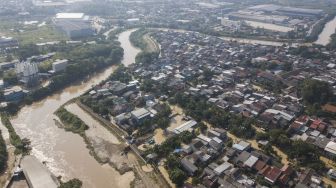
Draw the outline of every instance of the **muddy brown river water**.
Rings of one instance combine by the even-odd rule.
[[[84,187],[91,188],[104,188],[110,187],[121,188],[128,187],[133,178],[132,172],[121,175],[115,170],[108,165],[101,165],[90,155],[85,143],[80,136],[70,132],[66,132],[55,125],[54,119],[55,117],[53,113],[62,105],[71,99],[79,96],[89,89],[93,85],[97,84],[108,77],[115,69],[116,66],[111,66],[102,72],[94,75],[84,81],[75,84],[41,101],[25,107],[21,109],[17,116],[12,118],[11,122],[19,135],[23,138],[29,138],[31,141],[32,151],[32,155],[36,156],[41,162],[45,161],[49,169],[57,176],[62,176],[64,181],[75,177],[81,179]],[[126,66],[133,63],[137,54],[140,50],[132,46],[129,40],[129,36],[135,30],[129,30],[119,34],[118,39],[124,51],[124,58],[122,63]]]

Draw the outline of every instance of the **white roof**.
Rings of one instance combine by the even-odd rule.
[[[247,149],[249,147],[250,147],[251,144],[247,142],[243,141],[241,141],[237,144],[234,144],[232,147],[238,150],[243,151]]]
[[[254,156],[250,156],[247,161],[245,161],[244,165],[250,167],[251,168],[258,160],[258,158]]]
[[[327,151],[331,153],[336,155],[336,142],[332,141],[331,141],[326,145],[325,150],[326,151]]]
[[[197,137],[206,142],[210,142],[211,140],[212,139],[202,134],[198,135]]]
[[[225,171],[231,168],[232,168],[232,164],[228,162],[224,162],[224,163],[215,168],[214,171],[217,175],[220,175]]]
[[[197,124],[197,122],[193,120],[191,120],[187,122],[174,129],[174,133],[177,134],[178,134],[191,128]]]
[[[57,19],[80,19],[84,17],[84,13],[57,13],[56,16]]]

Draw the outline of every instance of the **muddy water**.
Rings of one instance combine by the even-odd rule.
[[[135,58],[136,56],[140,51],[140,49],[134,47],[129,40],[129,36],[132,32],[136,30],[137,29],[132,29],[134,30],[131,30],[124,32],[119,35],[119,41],[124,41],[121,43],[121,47],[125,50],[127,50],[124,54],[124,59],[123,63],[126,67],[127,66],[135,62]]]
[[[318,38],[314,43],[322,45],[326,45],[330,42],[331,38],[331,35],[335,33],[336,31],[336,16],[334,19],[330,21],[325,25],[323,30],[320,34]]]
[[[118,184],[121,177],[116,171],[107,165],[102,166],[90,155],[85,143],[80,136],[67,132],[62,129],[57,128],[54,121],[54,111],[70,99],[77,97],[86,91],[93,85],[97,84],[108,77],[116,67],[108,67],[104,72],[99,73],[84,81],[76,84],[63,90],[59,93],[53,95],[40,102],[25,107],[21,109],[17,116],[12,119],[13,125],[19,135],[23,138],[30,138],[32,147],[32,154],[37,157],[40,161],[45,161],[50,170],[57,176],[60,175],[66,180],[76,177],[83,181],[84,187],[96,188],[112,187],[121,188],[131,181],[132,177],[122,185]],[[126,65],[133,63],[138,50],[131,45],[129,41],[129,36],[133,30],[129,30],[120,34],[118,39],[124,49],[125,58],[122,63]]]

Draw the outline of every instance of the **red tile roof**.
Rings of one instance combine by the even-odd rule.
[[[266,163],[264,161],[260,160],[258,160],[253,167],[253,168],[259,172],[260,171],[265,167]]]
[[[278,179],[280,176],[282,172],[279,168],[273,166],[270,170],[263,175],[265,175],[265,179],[271,182],[271,183],[275,183]]]

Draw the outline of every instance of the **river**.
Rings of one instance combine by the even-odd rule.
[[[317,44],[326,46],[324,45],[326,45],[330,42],[331,38],[331,35],[335,33],[336,31],[336,15],[333,20],[329,21],[324,27],[323,31],[320,34],[318,38],[314,43]]]
[[[99,83],[103,80],[107,79],[110,74],[115,70],[116,66],[111,66],[102,72],[94,75],[84,81],[75,84],[41,101],[22,108],[16,117],[13,117],[11,121],[18,134],[23,138],[27,138],[31,140],[32,151],[32,155],[36,156],[41,162],[45,161],[49,169],[57,176],[62,176],[64,181],[73,178],[80,178],[83,182],[83,187],[94,188],[114,187],[119,188],[128,187],[131,180],[130,174],[121,175],[115,170],[108,165],[101,165],[90,155],[85,143],[80,136],[70,132],[66,132],[55,125],[54,119],[55,117],[53,113],[62,105],[71,99],[79,96],[89,89],[94,85]],[[129,40],[129,36],[135,30],[129,30],[119,34],[118,39],[124,49],[124,58],[122,62],[125,66],[129,65],[135,61],[135,57],[140,50],[132,46]],[[119,182],[127,182],[128,186],[117,183]]]

